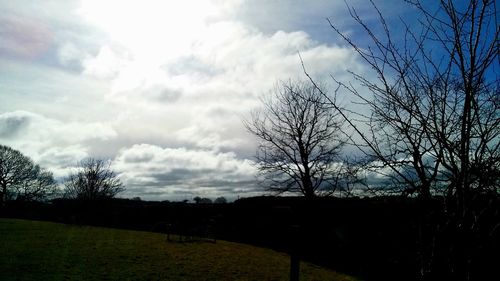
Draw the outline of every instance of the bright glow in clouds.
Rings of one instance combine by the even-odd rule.
[[[80,12],[84,17],[109,33],[112,39],[129,48],[136,55],[141,56],[141,60],[152,61],[159,61],[157,54],[161,53],[165,56],[174,57],[189,49],[192,42],[201,36],[204,32],[207,20],[218,15],[217,9],[210,1],[206,0],[163,1],[157,0],[130,1],[112,0],[102,1],[96,0],[83,0]]]
[[[210,29],[211,24],[223,16],[223,12],[227,11],[229,4],[221,3],[217,5],[208,0],[162,1],[149,0],[141,1],[125,1],[113,0],[109,1],[83,0],[78,13],[90,23],[108,34],[110,41],[105,45],[101,47],[99,53],[94,57],[88,57],[82,62],[84,73],[98,78],[113,79],[112,90],[107,96],[114,100],[128,100],[130,95],[140,92],[149,92],[139,95],[156,100],[175,98],[177,94],[155,93],[155,89],[166,87],[171,92],[176,92],[178,88],[186,88],[193,84],[192,77],[167,75],[164,68],[168,65],[179,65],[179,58],[191,56],[194,49],[207,45],[207,40],[212,41],[228,35],[218,34],[227,31],[223,29]],[[145,101],[136,100],[140,105]],[[213,38],[207,37],[207,33]]]

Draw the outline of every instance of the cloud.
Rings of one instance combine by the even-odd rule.
[[[193,144],[198,148],[219,150],[223,149],[236,150],[245,143],[246,135],[242,123],[241,114],[238,110],[232,109],[225,106],[208,106],[204,108],[200,108],[196,115],[181,129],[177,131],[174,135],[180,142]]]
[[[186,96],[186,101],[191,102],[193,98],[205,101],[212,99],[216,94],[218,100],[227,100],[248,97],[250,92],[253,97],[269,89],[277,79],[304,77],[298,54],[302,53],[304,60],[311,74],[324,78],[333,72],[343,72],[348,68],[363,69],[350,48],[325,44],[310,38],[309,34],[301,30],[291,31],[277,30],[273,33],[265,33],[248,23],[241,22],[236,19],[227,20],[232,11],[226,10],[222,12],[208,0],[207,5],[218,11],[217,16],[206,14],[200,14],[201,19],[196,19],[194,24],[181,25],[187,20],[183,19],[175,26],[183,26],[181,35],[167,26],[159,24],[166,20],[167,16],[153,13],[138,27],[126,29],[126,24],[120,20],[134,16],[139,17],[146,16],[141,12],[136,16],[134,7],[125,7],[122,14],[108,20],[105,16],[92,19],[104,29],[108,31],[114,45],[120,46],[121,50],[105,44],[95,56],[90,55],[82,61],[83,73],[112,80],[112,90],[107,94],[108,100],[128,104],[139,104],[143,105],[175,101],[182,96]],[[95,16],[100,15],[94,11],[85,13]],[[98,9],[92,4],[86,10]],[[181,44],[182,48],[172,47]],[[157,91],[158,87],[166,89]],[[151,34],[145,37],[144,33]],[[232,9],[237,9],[233,4]]]
[[[148,144],[138,144],[120,151],[113,163],[113,168],[120,173],[120,177],[127,187],[127,193],[131,196],[161,192],[163,198],[179,198],[183,197],[189,199],[193,196],[200,195],[214,197],[222,195],[229,196],[252,194],[261,192],[255,184],[255,168],[251,161],[238,159],[234,153],[224,153],[206,150],[198,150],[182,148],[165,148]]]
[[[92,141],[106,141],[116,137],[116,132],[109,125],[102,123],[87,123],[75,121],[63,122],[37,114],[25,111],[15,111],[0,114],[0,142],[19,150],[30,157],[38,163],[54,171],[57,176],[64,176],[65,169],[74,165],[83,158],[88,157],[89,148],[86,143]]]
[[[23,139],[28,139],[40,142],[57,140],[55,141],[62,143],[71,143],[80,142],[92,139],[97,139],[106,140],[117,136],[112,128],[102,123],[93,123],[67,122],[62,122],[58,120],[45,117],[41,115],[25,111],[14,111],[0,114],[0,128],[14,127],[17,134],[23,133]],[[10,135],[4,134],[8,137]]]
[[[101,31],[92,28],[75,13],[81,1],[77,0],[58,1],[54,0],[39,1],[20,0],[16,1],[1,1],[0,6],[0,39],[2,43],[0,47],[0,57],[18,61],[28,61],[34,64],[44,65],[78,73],[82,70],[81,63],[87,56],[95,54],[103,44],[106,38]]]
[[[128,116],[135,116],[139,119],[147,113],[151,117],[140,125],[144,129],[154,123],[162,124],[158,129],[157,134],[169,134],[168,138],[203,149],[231,149],[236,152],[240,150],[251,151],[248,135],[242,125],[242,120],[254,108],[259,105],[258,96],[269,91],[278,79],[304,77],[298,54],[300,52],[308,69],[312,75],[321,79],[335,72],[340,74],[348,68],[363,69],[349,48],[322,44],[312,39],[303,31],[289,32],[279,31],[273,34],[267,35],[247,25],[237,22],[219,21],[211,23],[205,27],[205,32],[177,57],[162,60],[162,54],[157,54],[158,61],[153,62],[141,60],[142,54],[131,53],[128,61],[116,69],[116,76],[112,81],[111,91],[106,94],[106,100],[128,110],[126,127],[135,127]],[[120,64],[111,63],[108,68],[113,68]],[[212,114],[216,112],[225,114]]]
[[[30,59],[34,59],[43,55],[49,48],[52,42],[52,33],[47,25],[41,21],[33,19],[27,19],[22,17],[18,17],[10,15],[0,14],[0,40],[3,44],[0,44],[0,55],[13,58]]]
[[[98,53],[94,58],[88,55],[84,57],[79,56],[81,61],[82,59],[83,74],[93,76],[102,79],[111,79],[117,76],[120,69],[128,62],[118,54],[109,46],[105,45],[106,46],[101,47]]]
[[[87,54],[73,43],[71,42],[64,42],[60,47],[57,52],[58,62],[63,66],[81,71],[83,70],[81,63],[87,55]]]

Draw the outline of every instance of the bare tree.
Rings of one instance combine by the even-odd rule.
[[[69,175],[69,176],[66,180],[66,197],[88,200],[94,200],[112,198],[124,190],[123,185],[115,173],[110,168],[110,163],[100,159],[89,158],[80,162],[80,166],[78,171]]]
[[[372,3],[374,10],[379,17],[379,27],[371,26],[360,17],[354,8],[348,7],[352,17],[366,33],[371,42],[368,46],[359,44],[330,21],[330,25],[341,38],[354,49],[362,60],[370,66],[378,79],[372,80],[365,75],[351,72],[356,83],[338,82],[337,94],[346,93],[369,108],[369,114],[343,110],[337,107],[334,100],[330,100],[330,104],[340,110],[340,114],[358,136],[351,141],[370,159],[367,168],[385,176],[399,192],[407,195],[416,194],[422,198],[429,198],[434,194],[443,194],[446,199],[444,213],[448,219],[443,228],[456,237],[449,249],[450,258],[449,267],[457,279],[466,279],[470,272],[471,256],[470,249],[479,245],[472,245],[482,215],[488,206],[482,203],[486,194],[497,197],[500,190],[500,100],[498,78],[499,46],[498,37],[500,29],[497,20],[496,2],[491,0],[471,0],[461,4],[450,0],[440,0],[437,10],[417,0],[408,0],[409,4],[421,14],[418,29],[402,20],[403,34],[400,40],[387,23],[380,10]],[[432,253],[422,260],[422,276],[432,269]],[[498,224],[490,229],[493,236]]]
[[[362,152],[379,165],[372,166],[379,173],[381,167],[389,168],[388,176],[408,194],[414,193],[426,197],[430,196],[432,187],[444,187],[450,195],[456,195],[458,207],[463,210],[464,196],[473,190],[498,192],[500,164],[500,125],[499,108],[500,104],[498,78],[495,69],[498,65],[498,25],[496,19],[495,1],[471,1],[463,11],[459,11],[452,2],[443,0],[437,13],[427,9],[418,1],[408,1],[423,13],[422,29],[417,33],[406,24],[404,42],[395,40],[382,14],[372,2],[373,6],[378,14],[383,33],[379,35],[363,21],[353,8],[349,9],[351,15],[360,25],[372,40],[372,45],[367,48],[360,46],[351,38],[344,34],[330,21],[331,26],[360,56],[370,66],[379,79],[373,81],[359,74],[351,72],[363,91],[359,90],[354,84],[338,81],[337,93],[346,91],[370,108],[371,114],[365,115],[352,111],[348,113],[340,108],[330,98],[330,104],[340,110],[340,114],[362,140],[353,142]],[[487,172],[490,177],[481,177]]]
[[[0,145],[0,206],[8,199],[13,199],[30,201],[37,200],[42,200],[56,191],[56,183],[51,172],[44,170],[38,165],[34,164],[32,160],[18,151],[4,145]]]
[[[281,193],[288,192],[299,192],[308,197],[313,197],[319,194],[329,194],[335,190],[336,186],[335,163],[339,160],[338,155],[344,143],[339,130],[342,124],[333,108],[326,104],[326,99],[314,86],[306,82],[285,81],[278,84],[270,95],[262,98],[262,109],[252,113],[252,120],[245,122],[246,129],[259,139],[258,149],[256,157],[259,171],[266,185],[270,191]]]

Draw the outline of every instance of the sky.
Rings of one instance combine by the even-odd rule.
[[[127,189],[120,197],[140,197],[146,200],[176,200],[191,199],[196,196],[215,198],[221,196],[231,199],[262,194],[264,189],[256,184],[254,158],[256,147],[255,139],[245,129],[242,123],[259,104],[259,96],[269,92],[279,80],[305,79],[299,57],[299,51],[309,73],[317,80],[328,82],[330,75],[346,80],[351,79],[347,70],[366,74],[369,70],[354,53],[330,28],[325,18],[330,19],[349,35],[356,36],[357,32],[342,0],[293,1],[281,0],[197,0],[167,1],[69,0],[19,1],[0,0],[0,143],[18,150],[54,173],[55,178],[61,181],[85,158],[91,157],[109,160]],[[398,0],[376,2],[389,18],[403,16],[410,11]],[[373,11],[367,9],[365,0],[348,1],[368,20],[374,19]]]

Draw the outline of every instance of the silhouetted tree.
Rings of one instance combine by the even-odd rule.
[[[51,172],[44,170],[39,165],[34,164],[32,160],[18,151],[4,145],[0,145],[0,206],[8,199],[13,199],[30,201],[37,200],[42,200],[56,191],[56,183]]]
[[[202,197],[204,198],[202,198],[198,196],[197,196],[193,198],[193,202],[194,200],[196,204],[211,204],[212,202],[212,200],[208,198]]]
[[[345,142],[341,135],[340,129],[342,122],[333,108],[327,104],[327,100],[315,86],[307,82],[281,81],[270,94],[261,99],[263,107],[252,114],[252,120],[245,122],[246,129],[260,140],[256,157],[258,168],[266,186],[271,191],[280,193],[289,192],[299,192],[308,197],[313,197],[319,194],[328,194],[335,190],[335,172],[334,165],[335,161],[339,161],[338,154]]]
[[[217,197],[214,201],[214,203],[219,204],[223,204],[227,203],[227,199],[226,198],[221,196],[222,197]]]
[[[447,267],[456,279],[467,279],[469,275],[473,249],[478,249],[482,243],[478,236],[485,241],[495,232],[496,222],[491,229],[478,230],[483,213],[487,215],[488,201],[482,199],[485,195],[498,196],[500,183],[500,100],[498,79],[499,53],[499,28],[495,0],[474,0],[463,2],[447,0],[438,1],[437,7],[418,0],[408,0],[409,4],[421,14],[420,25],[408,24],[403,19],[397,31],[391,30],[380,10],[372,3],[375,13],[379,18],[379,26],[371,26],[360,17],[354,8],[348,7],[352,17],[366,33],[371,43],[367,46],[361,44],[330,21],[330,25],[373,71],[377,79],[373,80],[366,75],[351,72],[357,83],[338,82],[337,94],[348,94],[360,104],[366,105],[371,112],[365,115],[362,109],[347,112],[336,105],[334,100],[330,100],[330,105],[337,108],[344,119],[358,136],[351,140],[369,159],[366,168],[387,178],[395,189],[403,194],[415,194],[424,199],[430,198],[433,193],[443,194],[446,199],[444,212],[448,221],[440,228],[449,235],[439,242],[450,244]],[[433,263],[434,254],[430,243],[436,244],[432,237],[426,244],[427,252],[421,259],[421,273],[424,278],[433,270],[445,270],[442,264],[439,269]]]
[[[66,188],[65,193],[67,197],[86,200],[93,200],[111,198],[115,197],[120,192],[124,191],[123,185],[115,173],[110,168],[110,163],[100,159],[89,158],[80,162],[80,166],[77,171],[69,175],[65,182]]]
[[[202,204],[211,204],[213,203],[211,199],[209,198],[202,198],[199,203]]]

